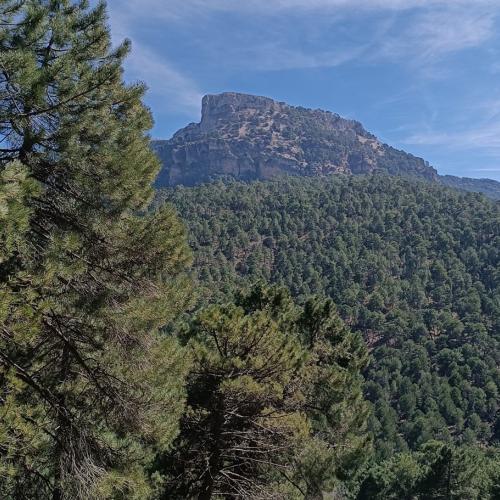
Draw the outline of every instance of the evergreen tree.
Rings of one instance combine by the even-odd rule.
[[[211,498],[216,495],[245,498],[322,498],[323,492],[332,491],[339,477],[343,477],[359,462],[367,448],[364,424],[366,417],[365,405],[361,397],[360,370],[366,359],[366,352],[358,338],[347,331],[333,310],[330,302],[312,302],[304,308],[296,307],[286,290],[257,286],[250,293],[238,297],[235,303],[224,306],[212,306],[201,312],[185,334],[194,359],[193,367],[188,379],[188,407],[181,421],[181,432],[173,451],[158,458],[156,470],[165,476],[164,498]]]
[[[360,500],[410,499],[423,500],[477,500],[496,499],[500,464],[499,450],[465,446],[456,447],[450,444],[434,441],[428,441],[416,452],[399,453],[379,464],[373,465],[365,471],[356,498]]]
[[[170,321],[184,306],[190,295],[185,269],[190,259],[183,228],[170,207],[146,214],[141,213],[149,204],[158,164],[149,147],[150,112],[141,104],[144,86],[123,84],[121,64],[129,49],[128,42],[111,50],[104,3],[91,10],[85,1],[55,0],[0,0],[0,176],[0,497],[8,498],[147,498],[150,490],[142,470],[152,444],[163,450],[174,439],[183,405],[183,380],[186,369],[185,357],[173,337],[158,335],[158,329]]]
[[[311,440],[296,461],[296,477],[306,484],[307,498],[322,499],[324,491],[332,491],[340,479],[346,481],[370,454],[370,443],[367,434],[368,407],[363,397],[361,373],[368,363],[368,356],[362,337],[348,330],[340,318],[332,301],[312,297],[306,302],[291,327],[292,331],[295,330],[307,347],[311,357],[309,364],[310,374],[310,383],[307,395],[307,411],[315,438]]]

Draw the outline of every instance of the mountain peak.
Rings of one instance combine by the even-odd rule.
[[[354,174],[382,172],[436,179],[436,171],[423,160],[384,144],[364,129],[359,122],[343,118],[333,112],[296,107],[265,97],[233,92],[205,95],[202,100],[202,115],[200,123],[193,123],[180,130],[168,141],[156,144],[155,148],[163,161],[164,167],[157,181],[157,185],[196,184],[218,176],[230,176],[240,179],[266,179],[282,174],[317,176],[337,173]]]
[[[273,107],[277,102],[271,98],[262,96],[233,92],[224,92],[217,94],[207,94],[202,99],[202,111],[208,111],[215,108],[216,109],[224,106],[228,106],[235,109],[244,108],[250,108],[254,107],[264,109]]]
[[[206,131],[215,126],[219,120],[227,121],[241,113],[249,114],[262,113],[267,113],[280,107],[284,103],[278,103],[271,98],[246,94],[231,92],[225,92],[220,94],[209,94],[204,96],[202,100],[202,116],[200,124],[202,130]]]

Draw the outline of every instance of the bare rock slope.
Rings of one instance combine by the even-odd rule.
[[[192,185],[223,176],[228,176],[240,179],[268,179],[280,174],[288,174],[306,176],[320,176],[334,173],[361,174],[382,171],[390,174],[415,176],[433,180],[437,179],[436,171],[422,159],[384,144],[364,129],[359,122],[342,118],[337,114],[326,111],[296,107],[264,97],[234,93],[225,93],[217,95],[206,95],[202,101],[202,117],[200,123],[193,123],[180,130],[169,141],[154,141],[153,146],[163,162],[163,168],[157,180],[158,187],[181,184]]]

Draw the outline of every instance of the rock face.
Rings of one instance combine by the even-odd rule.
[[[319,176],[335,173],[358,174],[381,171],[393,174],[417,176],[433,180],[437,178],[436,171],[423,160],[384,144],[364,129],[359,122],[345,119],[334,113],[295,107],[264,97],[234,93],[225,93],[217,95],[206,95],[202,101],[202,117],[200,123],[193,123],[180,130],[169,141],[153,141],[153,147],[163,162],[163,168],[157,180],[157,186],[192,185],[223,176],[228,176],[240,179],[268,179],[280,174]]]

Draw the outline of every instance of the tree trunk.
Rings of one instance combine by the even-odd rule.
[[[56,449],[54,455],[54,487],[52,495],[52,500],[62,500],[62,481],[65,465],[64,448],[63,444],[67,438],[67,421],[61,413],[65,411],[66,405],[66,399],[64,394],[60,394],[58,401],[59,405],[58,410],[58,429],[56,433],[57,440],[56,445]],[[61,359],[61,367],[59,384],[61,384],[67,379],[70,366],[70,355],[68,347],[65,345],[62,350]]]
[[[223,399],[219,396],[216,401],[214,415],[211,426],[211,431],[213,438],[213,449],[209,459],[208,466],[201,488],[198,500],[210,500],[212,497],[216,479],[220,471],[221,465],[221,458],[222,444],[221,436],[224,419],[224,406]]]

